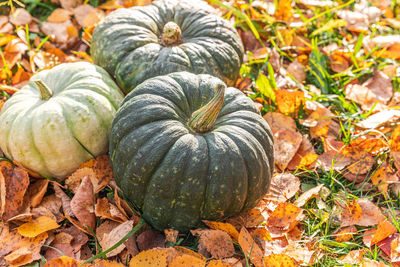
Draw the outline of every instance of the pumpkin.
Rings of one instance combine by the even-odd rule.
[[[198,226],[201,220],[216,220],[242,212],[255,206],[268,190],[273,169],[273,137],[268,125],[259,113],[252,100],[237,89],[226,86],[220,79],[206,74],[198,75],[186,72],[179,72],[149,79],[138,86],[126,96],[113,122],[110,139],[110,157],[115,179],[127,199],[135,205],[142,213],[143,218],[157,229],[173,228],[182,231]]]
[[[194,0],[164,0],[155,2],[147,6],[138,6],[126,9],[122,8],[111,13],[95,28],[92,39],[91,54],[94,62],[104,68],[115,77],[118,84],[125,93],[129,92],[140,83],[149,78],[174,72],[185,71],[199,74],[204,73],[219,77],[229,85],[233,85],[238,75],[243,56],[243,45],[237,32],[228,21],[215,14],[215,10],[204,1]]]
[[[56,178],[60,180],[75,170],[82,163],[94,157],[108,152],[108,143],[112,122],[116,112],[123,99],[123,94],[106,71],[99,67],[87,62],[61,64],[49,70],[44,70],[32,76],[30,82],[8,100],[0,111],[0,147],[6,156],[19,162],[27,168],[44,175]]]

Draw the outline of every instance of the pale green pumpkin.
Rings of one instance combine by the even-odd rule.
[[[8,158],[18,161],[31,170],[61,180],[76,169],[79,165],[93,157],[107,152],[109,135],[111,128],[112,121],[119,106],[123,99],[123,94],[105,70],[93,64],[85,62],[60,64],[52,69],[42,71],[32,77],[30,82],[8,100],[0,111],[0,148]]]

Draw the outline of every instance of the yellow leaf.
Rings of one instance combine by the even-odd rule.
[[[189,266],[194,267],[201,267],[205,266],[206,262],[206,261],[203,260],[193,256],[186,254],[184,254],[184,255],[176,257],[168,266],[169,267],[185,267]]]
[[[270,233],[279,234],[287,232],[294,228],[302,216],[302,209],[290,203],[280,203],[276,208],[270,215],[267,221],[268,231],[269,229]]]
[[[192,250],[185,247],[179,246],[174,246],[174,249],[181,255],[186,254],[191,256],[196,257],[202,260],[208,260],[204,256]]]
[[[302,104],[304,106],[305,101],[304,92],[300,91],[277,90],[275,92],[277,107],[278,105],[278,111],[285,114],[288,113],[296,113]]]
[[[55,221],[51,218],[46,216],[42,216],[33,220],[18,227],[18,233],[26,237],[35,237],[41,234],[50,230],[58,228],[61,225],[58,225],[56,221]]]
[[[132,258],[129,265],[131,267],[138,267],[136,266],[145,267],[150,267],[154,266],[165,267],[168,265],[170,259],[174,258],[178,255],[177,254],[176,250],[172,248],[155,248],[157,249],[146,250],[141,252]]]
[[[79,265],[79,264],[75,259],[65,256],[61,256],[61,257],[51,260],[44,264],[44,267],[78,267]]]
[[[2,36],[0,39],[0,47],[8,43],[12,40],[17,38],[16,36],[12,35],[5,35],[7,36]]]
[[[275,255],[277,254],[273,254],[264,258],[265,266],[272,267],[292,267],[298,266],[292,259],[292,258],[286,255],[281,254]]]
[[[292,17],[293,13],[291,3],[293,1],[289,0],[278,0],[278,4],[277,9],[275,13],[275,16],[277,20],[281,20],[286,21],[290,18]]]
[[[232,238],[234,242],[237,242],[239,236],[239,232],[237,230],[232,224],[228,223],[219,222],[203,220],[203,224],[204,223],[209,227],[212,229],[216,230],[220,230],[224,231],[229,234]]]
[[[257,267],[265,266],[264,265],[263,260],[263,256],[264,254],[260,248],[251,236],[250,234],[245,227],[242,227],[242,228],[239,235],[238,242],[239,244],[246,256],[248,256],[251,262]]]
[[[335,240],[337,242],[345,242],[350,241],[353,237],[354,233],[357,233],[357,230],[355,226],[350,226],[342,228],[336,233]]]

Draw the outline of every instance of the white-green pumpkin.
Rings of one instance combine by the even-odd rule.
[[[79,165],[93,157],[107,152],[109,136],[113,119],[117,110],[123,99],[123,94],[105,70],[93,64],[86,62],[60,64],[50,70],[44,70],[32,76],[30,82],[8,100],[0,111],[0,148],[8,158],[19,162],[29,169],[42,174],[61,180],[75,170]]]

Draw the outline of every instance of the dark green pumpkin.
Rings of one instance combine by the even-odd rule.
[[[194,0],[163,0],[154,2],[150,5],[119,9],[109,14],[96,28],[93,34],[91,52],[94,63],[101,66],[115,76],[118,84],[126,93],[148,78],[180,71],[187,71],[198,74],[204,73],[219,77],[229,85],[233,85],[238,75],[243,56],[243,45],[237,32],[228,21],[215,14],[215,10],[204,1]]]
[[[197,75],[186,72],[180,72],[148,79],[127,95],[113,122],[110,140],[110,154],[116,182],[122,190],[127,199],[141,209],[145,220],[158,229],[173,228],[183,231],[198,226],[203,219],[216,220],[239,213],[255,206],[268,190],[273,169],[273,137],[266,122],[259,114],[253,102],[240,91],[232,87],[228,88],[220,79],[205,74]]]

